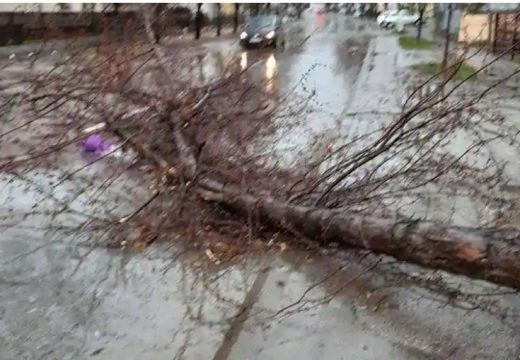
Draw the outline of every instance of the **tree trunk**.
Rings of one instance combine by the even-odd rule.
[[[245,215],[253,213],[266,224],[282,229],[295,230],[309,238],[323,243],[336,242],[351,247],[367,249],[376,253],[387,254],[399,259],[434,269],[440,269],[474,278],[487,280],[498,284],[520,289],[520,233],[512,230],[485,230],[448,226],[431,222],[370,217],[346,211],[306,207],[287,204],[272,199],[240,194],[239,189],[229,190],[216,182],[204,184],[213,190],[209,192],[202,190],[202,196],[209,201],[214,201],[231,208]]]
[[[201,34],[202,22],[202,15],[201,8],[202,4],[200,3],[197,4],[197,9],[195,17],[195,38],[196,40],[200,39]]]
[[[221,4],[219,3],[216,4],[217,12],[216,20],[217,24],[217,34],[216,32],[217,37],[220,37],[221,33]]]
[[[239,8],[240,4],[239,3],[235,3],[234,6],[235,10],[234,8],[233,26],[233,33],[236,33],[238,29],[239,17]]]
[[[448,11],[446,27],[445,42],[444,48],[443,59],[441,65],[441,71],[444,73],[447,67],[449,50],[451,26],[452,12],[452,4],[448,4]]]
[[[417,26],[417,40],[420,40],[422,32],[423,23],[423,19],[425,10],[425,6],[424,4],[420,4],[419,7],[419,18]]]

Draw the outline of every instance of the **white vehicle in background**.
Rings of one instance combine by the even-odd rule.
[[[377,18],[377,22],[380,27],[387,28],[392,28],[398,25],[402,26],[411,25],[417,25],[420,18],[418,14],[414,14],[410,13],[406,8],[402,10],[392,10],[386,11],[380,14]]]

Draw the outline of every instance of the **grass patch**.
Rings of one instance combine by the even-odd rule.
[[[411,68],[425,75],[431,76],[440,73],[440,63],[432,62],[423,63],[412,65]],[[452,80],[464,80],[475,72],[475,69],[469,65],[465,63],[463,63],[454,75]],[[452,70],[454,69],[449,69]]]
[[[422,50],[429,49],[433,46],[432,42],[427,40],[421,39],[418,40],[414,37],[401,36],[400,38],[399,36],[399,43],[402,48],[408,50]]]

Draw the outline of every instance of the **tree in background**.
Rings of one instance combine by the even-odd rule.
[[[451,25],[453,9],[453,4],[449,3],[451,4],[448,4],[447,15],[447,20],[445,32],[445,41],[444,48],[443,57],[441,65],[441,72],[445,72],[446,69],[448,64],[448,59],[451,34],[450,35],[451,29]]]
[[[221,22],[222,24],[221,17],[221,4],[219,3],[217,3],[216,6],[217,11],[216,18],[217,31],[216,35],[219,37],[221,34]]]
[[[426,4],[418,4],[419,14],[419,19],[417,29],[417,39],[418,41],[421,37],[423,24],[424,20],[423,22],[424,13],[426,8]]]
[[[234,8],[233,25],[233,33],[236,33],[238,28],[239,18],[239,12],[240,4],[238,3],[234,3]]]
[[[202,25],[203,19],[201,8],[202,7],[202,3],[197,3],[197,9],[195,17],[195,39],[200,39]]]

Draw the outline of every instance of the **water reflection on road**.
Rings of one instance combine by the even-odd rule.
[[[198,70],[207,81],[225,71],[226,65],[236,61],[242,70],[247,69],[246,76],[264,88],[275,100],[283,98],[290,104],[306,102],[305,111],[289,116],[276,116],[278,132],[260,145],[271,151],[279,164],[289,166],[302,157],[321,149],[321,143],[330,143],[342,122],[341,115],[348,107],[368,44],[369,36],[375,32],[373,25],[338,17],[329,17],[321,15],[316,17],[313,21],[298,21],[286,25],[286,45],[284,49],[261,48],[244,50],[239,47],[237,42],[232,40],[205,44],[207,52]],[[357,39],[354,45],[350,42],[353,38]]]

